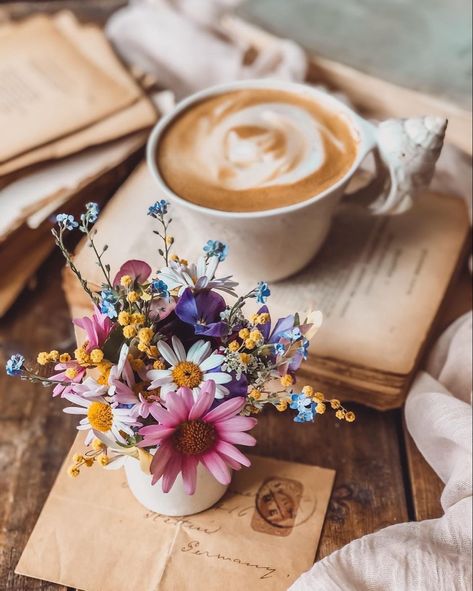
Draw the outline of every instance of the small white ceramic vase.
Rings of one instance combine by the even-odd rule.
[[[188,495],[184,490],[182,477],[180,473],[171,489],[167,494],[162,491],[162,480],[158,481],[155,485],[151,485],[151,475],[147,474],[141,469],[139,461],[132,457],[128,457],[125,462],[124,466],[129,488],[137,500],[150,511],[170,516],[184,516],[199,513],[213,506],[227,491],[229,485],[221,485],[200,462],[197,468],[197,479],[196,490],[193,495]]]

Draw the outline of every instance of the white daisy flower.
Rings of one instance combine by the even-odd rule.
[[[160,387],[160,397],[165,401],[167,393],[176,391],[179,387],[186,387],[192,389],[195,400],[199,395],[201,385],[206,381],[213,380],[216,385],[216,393],[215,397],[220,399],[229,394],[229,390],[222,384],[230,382],[232,378],[229,373],[218,371],[211,371],[220,366],[225,360],[224,356],[215,352],[210,353],[211,346],[209,341],[200,340],[193,344],[187,353],[182,343],[178,337],[172,336],[172,348],[165,341],[159,341],[157,346],[163,358],[170,364],[170,368],[163,370],[151,370],[147,372],[147,378],[151,381],[150,390]]]
[[[222,291],[230,294],[236,296],[235,287],[239,284],[232,280],[231,275],[219,278],[215,278],[215,273],[219,263],[219,257],[213,256],[206,261],[205,257],[199,257],[197,264],[184,265],[179,262],[175,261],[170,262],[169,266],[162,269],[157,275],[160,280],[164,281],[170,290],[179,289],[179,295],[188,287],[199,289],[213,289]]]
[[[74,393],[82,397],[87,398],[97,398],[102,396],[106,394],[108,390],[108,386],[100,384],[93,378],[89,376],[82,382],[74,385],[73,388]]]
[[[69,394],[64,397],[78,406],[67,407],[62,410],[66,413],[70,414],[85,415],[77,427],[78,430],[89,430],[84,443],[87,445],[97,436],[97,432],[103,433],[114,437],[116,441],[126,445],[126,441],[120,432],[123,432],[131,436],[134,434],[132,426],[140,426],[135,417],[131,416],[129,408],[118,408],[108,403],[102,397],[95,397],[86,399],[74,394]]]

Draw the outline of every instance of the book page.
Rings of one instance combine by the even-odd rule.
[[[452,277],[469,229],[466,207],[461,199],[426,192],[417,198],[413,209],[400,216],[372,216],[365,209],[347,205],[335,219],[332,230],[322,249],[308,267],[291,278],[272,285],[271,306],[283,316],[294,310],[304,311],[316,308],[323,311],[324,322],[311,347],[311,354],[375,369],[379,371],[408,374],[412,369]]]
[[[89,60],[60,33],[51,20],[45,17],[35,17],[19,25],[7,27],[7,33],[0,36],[0,128],[2,132],[2,142],[0,146],[0,162],[4,162],[35,147],[79,129],[119,110],[137,100],[138,92],[113,79]]]
[[[325,321],[310,347],[312,355],[384,372],[407,374],[411,371],[435,317],[459,259],[469,228],[465,204],[457,198],[426,192],[417,199],[413,209],[402,215],[390,217],[375,217],[357,206],[345,206],[334,221],[333,228],[323,248],[311,264],[299,274],[270,286],[272,294],[268,302],[274,316],[283,316],[294,312],[317,308],[324,313]],[[153,219],[146,215],[147,207],[157,199],[163,198],[144,164],[123,186],[109,204],[98,221],[98,244],[109,244],[108,258],[113,274],[126,259],[135,258],[146,260],[154,269],[162,263],[157,252],[159,245],[153,233]],[[175,253],[194,261],[201,253],[191,250],[184,226],[179,222],[183,212],[172,206],[172,234],[175,238]],[[88,248],[81,248],[76,257],[76,263],[86,277],[99,285],[102,280]],[[232,272],[231,248],[228,259],[219,269],[221,276]],[[252,287],[244,277],[238,276],[242,293]],[[126,228],[126,233],[117,232],[117,228]],[[126,205],[133,200],[133,209]],[[202,245],[209,238],[202,236]]]
[[[131,76],[122,65],[114,53],[103,32],[96,26],[81,26],[72,14],[67,12],[60,12],[53,19],[54,24],[68,39],[72,43],[99,67],[119,83],[127,87],[139,97],[137,101],[125,108],[83,129],[77,131],[68,136],[29,151],[0,165],[0,177],[4,176],[42,161],[60,158],[92,146],[107,142],[151,126],[157,120],[157,112],[150,100],[146,97]]]
[[[129,154],[145,143],[145,137],[143,133],[139,133],[132,136],[112,142],[104,146],[98,146],[42,167],[20,178],[0,191],[0,244],[33,213],[59,199],[66,200],[73,194],[86,182],[121,162]]]

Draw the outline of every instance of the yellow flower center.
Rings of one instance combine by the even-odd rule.
[[[106,432],[110,430],[112,426],[113,422],[113,415],[112,410],[110,406],[104,403],[100,402],[92,402],[88,408],[87,412],[87,416],[90,424],[92,428],[98,431],[102,432]]]
[[[213,446],[215,439],[215,429],[212,424],[206,422],[200,419],[185,421],[178,427],[173,436],[173,443],[176,450],[184,454],[194,455],[203,453]]]
[[[193,388],[199,386],[203,376],[199,366],[192,362],[186,361],[182,361],[177,364],[172,371],[172,375],[174,383],[181,387]]]
[[[70,379],[72,380],[73,379],[78,375],[78,372],[76,368],[72,367],[69,367],[65,372],[65,376]]]

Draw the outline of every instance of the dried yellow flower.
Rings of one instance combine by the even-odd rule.
[[[120,282],[121,286],[125,287],[129,287],[133,282],[133,278],[129,275],[125,275],[121,277]]]
[[[137,331],[134,325],[128,325],[123,328],[123,334],[126,339],[130,339],[136,336],[137,332]]]
[[[283,387],[288,387],[292,385],[294,381],[291,375],[290,374],[286,374],[280,378],[280,382]]]
[[[93,364],[98,364],[102,362],[104,358],[104,354],[102,350],[98,349],[93,349],[90,354],[90,358]]]
[[[131,323],[131,316],[128,312],[124,311],[121,311],[118,315],[118,322],[121,326],[125,326]]]

